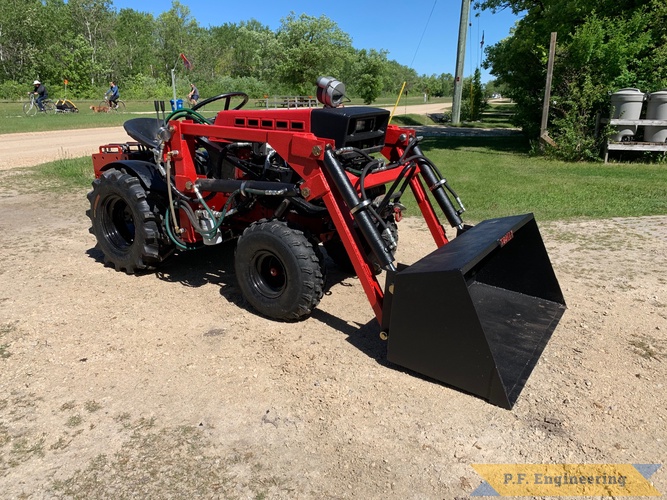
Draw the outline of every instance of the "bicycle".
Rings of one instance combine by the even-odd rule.
[[[42,103],[44,109],[40,111],[37,101],[37,99],[34,93],[29,93],[30,101],[23,105],[23,109],[24,113],[28,116],[33,116],[40,112],[44,112],[47,114],[55,114],[56,110],[56,106],[53,101],[47,98]]]
[[[107,107],[109,110],[109,112],[113,112],[124,113],[126,109],[126,106],[123,100],[118,99],[115,106],[109,101],[108,96],[105,96],[104,101],[100,102],[100,107]]]

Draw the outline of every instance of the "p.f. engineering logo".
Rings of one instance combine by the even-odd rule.
[[[485,481],[470,496],[554,496],[558,497],[575,496],[583,497],[590,496],[610,496],[614,497],[633,496],[661,496],[660,492],[649,482],[650,477],[660,468],[659,464],[475,464],[471,465]]]

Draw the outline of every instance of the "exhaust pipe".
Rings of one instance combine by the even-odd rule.
[[[484,221],[410,266],[401,266],[397,272],[388,272],[383,309],[383,330],[388,332],[388,361],[481,397],[502,408],[512,408],[566,308],[565,302],[532,213]]]

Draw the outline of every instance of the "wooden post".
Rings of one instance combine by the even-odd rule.
[[[550,97],[554,64],[557,33],[552,31],[550,41],[550,47],[546,81],[541,123],[540,136],[541,143],[547,142],[546,143],[554,147],[556,146],[555,142],[550,138],[547,131],[547,127],[550,103]]]

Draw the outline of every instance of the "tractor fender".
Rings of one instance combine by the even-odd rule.
[[[144,188],[156,192],[167,193],[167,185],[157,169],[155,164],[151,162],[140,160],[119,160],[104,166],[100,173],[112,168],[123,169],[128,173],[138,178]]]

